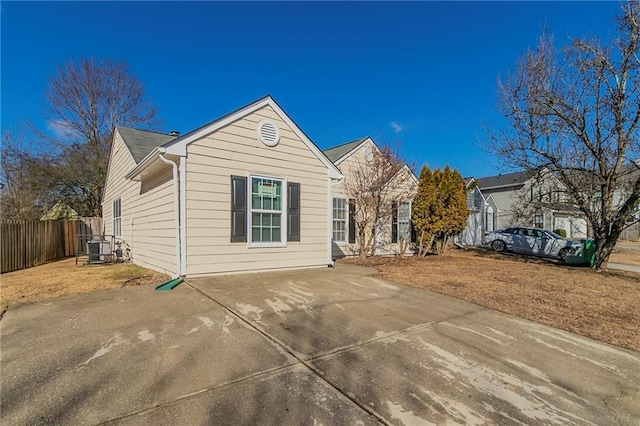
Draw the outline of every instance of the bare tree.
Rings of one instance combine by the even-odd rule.
[[[58,193],[81,214],[87,216],[99,216],[101,212],[101,199],[114,127],[119,126],[150,128],[158,124],[157,111],[145,96],[144,86],[129,70],[125,62],[110,60],[95,60],[91,58],[72,61],[56,69],[56,73],[50,78],[46,96],[44,115],[48,122],[49,131],[38,131],[40,135],[57,147],[61,161],[54,177]]]
[[[597,38],[577,38],[560,52],[556,51],[552,37],[543,33],[536,48],[527,52],[517,63],[517,67],[506,80],[499,82],[499,107],[511,126],[500,132],[491,132],[488,148],[510,165],[532,171],[547,168],[562,185],[570,201],[582,212],[592,228],[597,247],[595,267],[599,269],[606,263],[620,234],[637,208],[640,197],[640,141],[638,130],[640,115],[640,62],[638,56],[640,33],[640,6],[635,0],[622,4],[622,14],[618,18],[617,37],[609,46],[603,46]]]
[[[52,193],[47,186],[48,178],[52,170],[49,162],[43,161],[42,157],[32,154],[27,148],[22,131],[5,131],[2,137],[2,146],[0,152],[0,173],[1,177],[0,208],[3,219],[23,220],[28,219],[39,219],[53,204]]]
[[[385,224],[391,222],[395,203],[399,201],[412,201],[415,191],[415,184],[411,170],[400,156],[398,148],[388,145],[376,150],[371,150],[369,158],[354,159],[343,182],[344,193],[354,202],[355,225],[360,259],[375,254],[376,249],[381,242],[381,237]],[[399,235],[401,244],[406,244],[405,237]]]

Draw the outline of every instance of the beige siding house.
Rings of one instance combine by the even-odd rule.
[[[267,96],[180,137],[122,128],[116,128],[103,200],[103,213],[106,234],[117,235],[130,246],[133,260],[138,264],[176,276],[199,276],[237,272],[325,266],[332,263],[331,236],[332,187],[342,178],[341,173],[278,105],[271,97]]]
[[[125,128],[117,128],[115,132],[110,157],[102,204],[105,234],[113,236],[131,249],[136,263],[142,266],[175,275],[177,271],[175,256],[175,228],[174,201],[170,168],[162,168],[147,176],[143,182],[127,179],[125,175],[140,163],[148,152],[156,146],[175,138],[153,132],[146,132]]]
[[[343,174],[344,178],[332,185],[332,222],[331,226],[332,238],[332,255],[334,259],[357,255],[360,247],[358,241],[356,226],[356,211],[355,200],[350,197],[350,193],[354,188],[348,184],[350,179],[366,176],[367,170],[375,152],[380,150],[371,137],[365,137],[324,150],[327,156]],[[392,200],[392,205],[388,207],[394,210],[393,214],[376,227],[376,236],[375,255],[397,255],[401,250],[399,241],[405,236],[409,241],[412,235],[411,216],[411,202],[415,196],[417,185],[417,178],[409,168],[405,166],[398,174],[387,183],[388,188],[393,188],[388,198]]]

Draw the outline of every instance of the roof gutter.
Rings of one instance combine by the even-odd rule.
[[[478,184],[477,187],[482,191],[492,190],[496,189],[500,189],[511,188],[520,186],[524,186],[526,183],[526,181],[522,183],[516,182],[508,184],[497,185],[491,186],[483,187]]]
[[[176,271],[173,277],[174,279],[183,275],[182,270],[181,253],[182,249],[181,242],[181,231],[180,208],[179,190],[178,165],[173,161],[169,160],[164,157],[165,149],[164,147],[155,148],[153,152],[157,152],[161,161],[169,165],[171,165],[173,174],[174,205],[175,231],[175,235],[176,241],[175,245],[176,251]]]
[[[125,177],[127,179],[131,179],[139,174],[151,164],[154,157],[160,153],[160,147],[156,147],[128,173]],[[162,153],[165,153],[164,148],[162,148]]]

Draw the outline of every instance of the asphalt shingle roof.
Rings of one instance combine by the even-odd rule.
[[[323,150],[324,154],[334,163],[346,154],[353,150],[367,139],[367,137],[363,137],[350,142],[345,143]]]
[[[173,140],[177,137],[169,135],[148,131],[140,130],[118,126],[117,128],[132,156],[137,164],[141,161],[155,148]]]
[[[530,171],[525,171],[519,172],[479,178],[476,179],[477,185],[480,189],[490,189],[498,187],[522,185],[533,176],[534,172]]]

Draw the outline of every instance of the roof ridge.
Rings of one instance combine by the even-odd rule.
[[[499,177],[509,176],[521,174],[527,174],[533,172],[531,171],[523,170],[523,171],[507,173],[500,173],[495,175],[479,177],[472,177],[477,180],[480,179],[498,178]]]
[[[235,114],[244,109],[249,108],[258,103],[262,102],[267,99],[271,99],[275,103],[273,99],[270,94],[266,94],[266,95],[258,99],[248,103],[218,117],[205,123],[204,124],[193,129],[162,145],[163,147],[167,147],[174,144],[179,142],[204,129]]]
[[[141,129],[130,127],[117,125],[116,128],[121,129],[131,130],[143,132],[156,134],[166,136],[174,136],[169,134],[168,134],[157,131]]]
[[[325,151],[341,147],[358,141],[363,141],[371,137],[369,136],[365,136],[360,138],[359,138],[333,146],[328,148],[323,149],[323,151]]]

